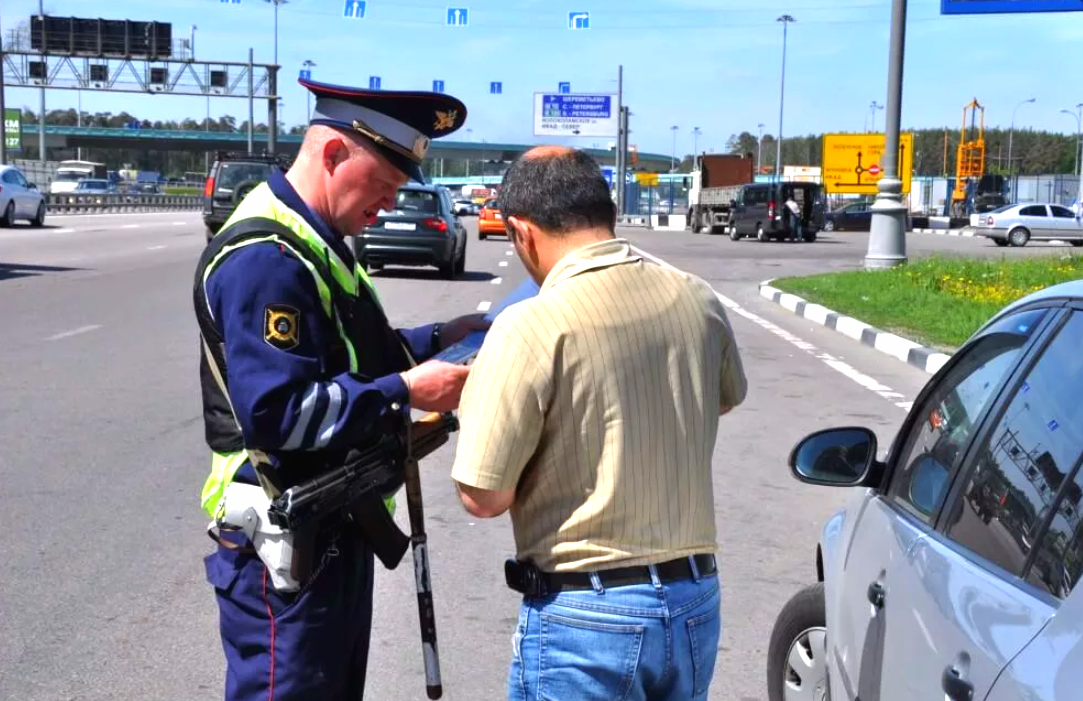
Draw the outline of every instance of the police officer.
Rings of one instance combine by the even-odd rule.
[[[420,167],[431,140],[453,133],[463,125],[467,110],[459,100],[443,94],[360,90],[301,80],[315,96],[314,113],[298,156],[287,172],[277,169],[244,199],[203,253],[194,282],[195,309],[202,336],[201,376],[206,439],[212,451],[212,468],[202,492],[202,507],[212,519],[222,514],[224,493],[231,483],[260,485],[271,495],[341,463],[345,453],[409,417],[409,410],[444,411],[455,409],[469,368],[426,359],[486,323],[480,315],[466,315],[442,324],[395,330],[390,327],[373,286],[344,238],[359,234],[381,209],[393,209],[398,188],[410,179],[425,182]],[[215,588],[227,669],[224,695],[230,701],[363,698],[370,636],[374,558],[383,543],[346,522],[318,534],[310,575],[294,590],[276,588],[266,566],[242,531],[209,531],[220,544],[205,560],[207,579]],[[376,508],[389,523],[399,483],[376,497]]]

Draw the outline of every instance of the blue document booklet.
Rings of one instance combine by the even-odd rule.
[[[461,342],[452,345],[435,355],[434,359],[457,364],[467,364],[472,361],[479,351],[486,335],[484,331],[470,332]],[[509,306],[520,301],[536,296],[540,288],[529,276],[524,282],[486,314],[485,318],[491,322],[505,309]]]

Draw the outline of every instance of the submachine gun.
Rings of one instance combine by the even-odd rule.
[[[311,572],[316,534],[324,520],[341,518],[346,514],[357,522],[385,567],[393,570],[412,545],[427,693],[429,699],[440,699],[442,692],[433,603],[418,461],[441,447],[460,426],[454,414],[433,412],[416,421],[404,421],[404,431],[384,435],[371,446],[351,452],[344,465],[288,489],[272,500],[267,512],[270,523],[293,534],[292,578],[303,583]],[[397,526],[383,503],[381,494],[392,491],[405,482],[411,534],[408,538]]]

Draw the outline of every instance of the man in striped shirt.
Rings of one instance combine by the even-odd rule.
[[[583,152],[548,145],[528,152],[509,169],[502,184],[501,203],[507,231],[525,268],[540,287],[538,296],[513,305],[496,318],[467,379],[460,407],[461,431],[452,475],[466,510],[479,517],[495,517],[510,509],[518,556],[504,568],[508,585],[523,594],[508,681],[508,698],[601,699],[705,699],[712,678],[721,625],[711,461],[720,416],[745,400],[747,384],[733,334],[721,303],[705,281],[643,261],[615,231],[615,207],[597,164]]]

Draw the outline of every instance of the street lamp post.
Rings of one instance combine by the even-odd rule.
[[[274,65],[278,66],[278,6],[286,3],[290,0],[264,0],[265,2],[272,3],[274,7]]]
[[[870,105],[871,125],[870,132],[875,134],[875,125],[876,111],[877,109],[882,110],[884,109],[884,105],[882,105],[873,100]]]
[[[758,137],[757,154],[756,172],[757,176],[761,172],[762,166],[762,144],[764,124],[759,122],[758,127],[759,133]]]
[[[673,133],[673,143],[671,161],[671,168],[670,173],[675,172],[676,168],[676,150],[677,136],[678,126],[674,125],[671,129]]]
[[[885,113],[885,145],[882,157],[883,175],[877,185],[877,197],[870,209],[872,213],[869,242],[864,262],[866,269],[879,269],[890,268],[906,262],[905,229],[908,209],[902,202],[899,153],[907,0],[893,0],[889,50],[888,89]]]
[[[1077,142],[1075,150],[1076,165],[1075,169],[1078,182],[1076,204],[1078,213],[1083,214],[1083,103],[1076,104],[1077,112],[1073,112],[1069,110],[1065,109],[1059,111],[1074,117],[1077,122]]]
[[[1014,170],[1012,156],[1013,146],[1014,126],[1015,116],[1017,111],[1022,105],[1036,102],[1036,98],[1030,98],[1017,104],[1013,111],[1009,134],[1008,168],[1009,180],[1014,200],[1014,194],[1015,188],[1013,180],[1013,176]]]
[[[791,15],[785,14],[776,19],[783,24],[783,39],[780,96],[779,127],[776,144],[775,179],[778,183],[781,179],[782,166],[781,157],[783,126],[784,102],[785,78],[787,38],[788,24],[796,21]]]
[[[311,111],[310,102],[311,92],[306,90],[306,109],[309,122],[311,119]],[[306,59],[303,63],[303,67],[309,70],[318,65],[314,62]]]
[[[698,138],[701,132],[701,130],[698,126],[693,128],[693,140],[694,144],[693,151],[693,160],[692,169],[695,170],[697,169],[698,159]]]

